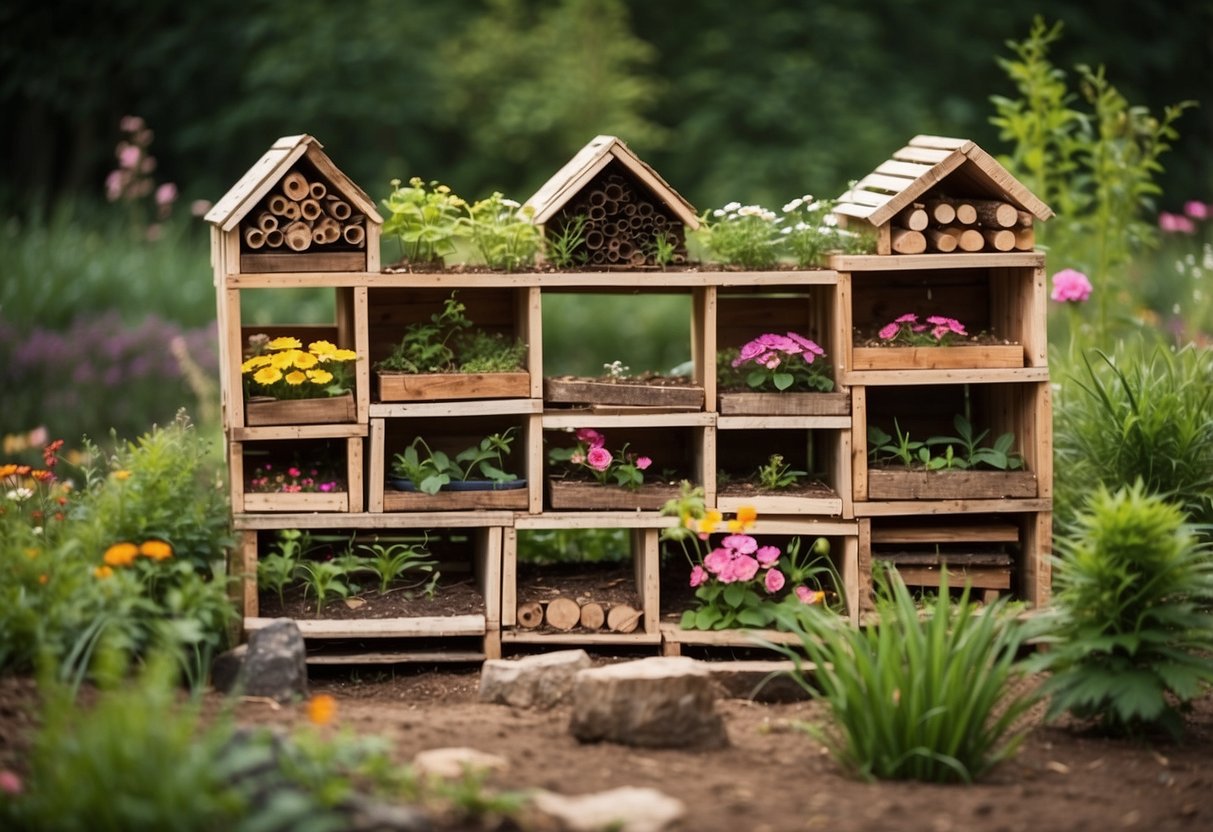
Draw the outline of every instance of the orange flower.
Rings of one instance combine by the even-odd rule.
[[[43,585],[47,584],[49,580],[49,576],[44,573],[40,574],[38,580],[39,584]]]
[[[120,542],[109,547],[106,551],[103,557],[104,562],[107,566],[114,567],[123,567],[130,566],[139,552],[139,548],[132,543],[128,542]]]
[[[315,725],[327,725],[333,720],[336,714],[337,706],[336,700],[329,694],[316,694],[308,701],[307,708],[308,719]]]
[[[108,579],[113,576],[113,571],[111,567],[103,565],[95,568],[93,572],[94,577],[100,580]]]
[[[714,532],[722,519],[722,515],[720,511],[714,510],[708,510],[704,517],[698,521],[698,531],[700,535],[710,534]]]
[[[736,520],[740,523],[743,530],[751,527],[756,520],[758,515],[756,509],[751,506],[741,506],[736,513]]]
[[[138,550],[139,554],[157,561],[161,561],[173,556],[173,551],[171,545],[165,541],[152,539],[144,542],[140,545]]]

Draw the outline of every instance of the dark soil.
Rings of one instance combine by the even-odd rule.
[[[797,497],[816,499],[839,497],[837,492],[824,483],[819,481],[799,482],[793,485],[776,490],[769,490],[761,488],[758,484],[751,482],[737,481],[718,486],[718,496],[745,498],[764,496]]]
[[[425,594],[422,587],[402,588],[390,588],[387,593],[380,593],[377,587],[360,592],[347,598],[329,598],[318,613],[315,594],[305,594],[302,586],[290,587],[284,594],[284,603],[279,601],[277,594],[263,591],[259,595],[259,615],[268,618],[286,617],[298,619],[380,619],[437,616],[445,617],[485,613],[485,600],[471,577],[452,580],[443,577],[431,599]]]
[[[583,746],[568,733],[569,710],[525,711],[477,702],[478,667],[403,666],[380,670],[369,668],[315,671],[311,680],[312,693],[331,693],[338,701],[336,729],[388,739],[399,762],[407,762],[420,750],[463,745],[505,757],[510,767],[490,780],[497,787],[522,789],[540,787],[568,794],[591,793],[627,785],[652,787],[682,800],[687,808],[681,831],[776,832],[791,830],[934,832],[977,830],[984,832],[1069,832],[1073,830],[1133,830],[1202,832],[1213,827],[1213,693],[1200,698],[1188,720],[1188,736],[1182,743],[1112,739],[1086,732],[1075,723],[1041,726],[1039,708],[1031,721],[1032,729],[1018,755],[973,786],[941,786],[912,783],[865,783],[848,776],[798,725],[822,721],[822,706],[803,701],[763,704],[733,698],[717,702],[732,744],[718,752],[636,749],[605,743]],[[34,683],[27,678],[0,678],[0,766],[23,773],[37,706]],[[298,725],[306,722],[306,708],[246,699],[235,711],[240,723]],[[207,703],[217,708],[221,699],[211,694]]]

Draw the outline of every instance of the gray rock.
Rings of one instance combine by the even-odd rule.
[[[577,649],[527,656],[517,659],[497,659],[484,661],[480,680],[479,697],[481,701],[498,703],[523,708],[549,708],[568,698],[572,690],[575,676],[579,671],[593,666],[590,657],[584,650]]]
[[[624,787],[591,795],[565,796],[541,790],[534,794],[532,804],[538,811],[558,822],[561,829],[573,832],[662,832],[679,821],[685,815],[685,804],[651,788]]]
[[[729,744],[722,718],[715,711],[715,690],[710,673],[701,663],[687,657],[651,657],[644,659],[580,671],[576,676],[572,697],[571,733],[582,742],[606,740],[634,746],[715,748]]]
[[[429,816],[423,810],[409,806],[389,804],[363,795],[355,795],[344,802],[341,807],[345,822],[342,828],[346,832],[432,832],[434,826]]]
[[[212,662],[211,671],[211,683],[217,691],[227,694],[235,692],[241,681],[241,676],[246,658],[248,648],[248,644],[241,644],[234,648],[217,655]]]
[[[212,679],[216,688],[228,692],[237,691],[245,695],[271,698],[279,702],[287,702],[308,696],[305,642],[297,625],[292,619],[275,619],[264,628],[253,631],[247,644],[228,652],[217,658],[212,668]]]
[[[415,771],[423,775],[445,779],[459,779],[466,773],[480,774],[507,770],[508,762],[500,756],[464,747],[450,747],[426,750],[416,753],[412,764]]]

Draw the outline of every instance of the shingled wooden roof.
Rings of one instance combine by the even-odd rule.
[[[535,212],[534,223],[544,224],[611,162],[617,161],[649,188],[654,196],[668,207],[687,229],[698,229],[699,221],[693,206],[682,197],[652,168],[638,157],[617,136],[599,135],[589,142],[530,197],[525,204],[533,208]]]
[[[992,157],[970,140],[920,134],[837,199],[836,213],[865,220],[876,226],[883,225],[937,184],[947,180],[946,192],[956,196],[996,198],[1012,203],[1043,221],[1053,216],[1053,211],[1032,193]]]
[[[204,216],[205,220],[219,226],[225,231],[231,231],[301,158],[306,158],[351,204],[355,211],[363,213],[369,222],[383,223],[373,200],[348,177],[335,166],[314,137],[306,134],[278,138],[271,147]]]

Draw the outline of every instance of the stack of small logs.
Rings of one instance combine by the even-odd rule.
[[[245,250],[286,249],[295,252],[303,252],[314,246],[340,246],[348,248],[362,248],[366,245],[365,216],[352,214],[351,204],[335,195],[330,195],[324,182],[310,181],[299,171],[291,171],[282,178],[279,190],[268,194],[257,211],[251,212],[241,228]]]
[[[553,629],[567,632],[579,626],[585,630],[597,632],[605,628],[610,632],[621,633],[632,633],[638,628],[643,613],[628,604],[615,604],[608,607],[591,600],[581,602],[565,596],[560,596],[547,601],[529,601],[518,604],[516,615],[517,625],[523,629],[535,629],[545,624]]]
[[[604,267],[638,267],[658,265],[656,258],[657,240],[662,237],[674,247],[670,263],[679,264],[686,262],[685,230],[682,223],[671,216],[664,207],[647,199],[643,190],[635,187],[621,174],[604,171],[582,189],[549,224],[548,233],[559,235],[580,217],[584,219],[581,247],[574,254],[582,259],[585,265]]]
[[[966,199],[938,195],[908,206],[893,218],[891,229],[891,248],[894,253],[905,254],[996,251],[1001,252],[1034,250],[1035,244],[1032,214],[1004,201],[984,199]]]

